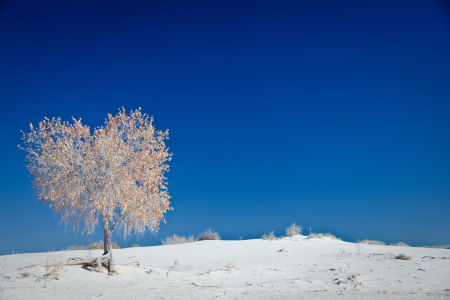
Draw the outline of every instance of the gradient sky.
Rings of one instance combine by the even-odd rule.
[[[157,235],[148,233],[139,239],[113,236],[113,240],[123,247],[160,244],[160,240],[174,233],[181,235],[198,234],[208,228],[218,231],[224,239],[257,238],[273,229],[278,236],[284,234],[284,228],[295,222],[305,227],[304,232],[331,232],[346,241],[369,238],[391,243],[402,241],[413,246],[450,244],[450,5],[444,1],[369,1],[359,0],[337,1],[128,1],[25,1],[0,1],[0,141],[0,254],[57,250],[73,244],[87,244],[89,238],[84,235],[66,232],[49,207],[41,204],[33,205],[35,199],[25,166],[25,153],[17,149],[22,131],[46,117],[79,118],[91,128],[102,125],[108,113],[115,114],[122,105],[128,110],[142,107],[144,112],[154,116],[156,129],[170,129],[168,145],[174,154],[168,179],[173,211],[169,212]],[[97,241],[103,238],[100,227],[97,235],[90,238]]]

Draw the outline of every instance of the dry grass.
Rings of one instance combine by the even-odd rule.
[[[395,244],[390,244],[390,246],[394,246],[405,247],[411,247],[405,243],[401,242],[399,242]]]
[[[227,265],[226,265],[224,270],[230,272],[237,269],[236,264],[235,266],[234,261],[230,262],[228,262]]]
[[[291,226],[287,227],[286,228],[286,237],[292,237],[296,235],[301,235],[303,229],[301,225],[296,225],[294,222]]]
[[[100,242],[95,242],[92,244],[88,246],[81,245],[79,246],[74,245],[66,247],[65,249],[61,249],[61,251],[81,250],[102,250],[104,249],[104,245],[103,241],[98,241]],[[120,249],[120,247],[117,243],[113,242],[111,245],[112,249]]]
[[[198,236],[196,240],[196,241],[209,240],[219,240],[221,239],[220,235],[216,232],[212,232],[212,231],[213,230],[209,229],[199,235]]]
[[[53,263],[49,264],[48,259],[47,260],[47,261],[45,273],[44,278],[45,276],[45,281],[44,288],[48,287],[47,286],[47,280],[50,279],[59,280],[59,278],[58,273],[62,270],[62,266],[63,266],[62,262],[56,262],[56,259],[53,260]],[[22,273],[22,278],[28,277],[31,275],[28,273]]]
[[[171,271],[175,271],[178,265],[178,260],[175,260],[173,265],[169,266],[169,270]]]
[[[62,268],[62,262],[55,262],[50,265],[51,266],[47,265],[46,270],[46,275],[45,273],[46,278],[52,279],[59,280],[58,273]]]
[[[410,256],[405,255],[407,254],[400,254],[396,256],[396,259],[407,260],[412,260],[412,257]]]
[[[375,240],[371,240],[365,239],[361,241],[357,241],[357,243],[363,244],[376,245],[386,245],[385,243],[380,241]]]
[[[319,239],[330,238],[335,240],[342,241],[342,239],[335,236],[330,233],[310,233],[308,237],[308,239]]]
[[[195,241],[194,236],[190,236],[187,238],[184,236],[179,236],[175,234],[172,235],[174,236],[168,237],[164,240],[161,240],[161,243],[164,245],[178,244],[185,243],[190,243]]]
[[[60,250],[63,251],[79,250],[85,250],[87,249],[86,246],[82,245],[78,246],[75,245],[69,246],[64,249],[64,248]]]

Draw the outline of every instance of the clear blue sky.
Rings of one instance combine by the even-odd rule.
[[[208,228],[218,231],[225,239],[257,238],[273,229],[277,235],[284,234],[284,228],[294,222],[317,232],[330,232],[347,241],[369,238],[391,243],[402,241],[414,246],[450,244],[450,5],[444,1],[367,1],[361,0],[259,1],[25,1],[16,0],[0,2],[0,141],[0,254],[57,250],[72,244],[86,244],[87,237],[64,231],[48,206],[36,204],[25,164],[25,153],[17,149],[22,130],[26,131],[30,122],[36,124],[45,117],[80,118],[92,128],[103,124],[105,117],[123,105],[128,110],[142,107],[144,112],[154,116],[157,129],[170,129],[168,145],[174,154],[168,179],[173,209],[157,235],[147,234],[138,240],[112,237],[122,246],[159,244],[161,239],[174,233],[181,235],[198,234]],[[94,240],[103,238],[100,229]]]

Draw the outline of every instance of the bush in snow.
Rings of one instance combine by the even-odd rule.
[[[212,231],[213,230],[209,229],[204,232],[198,235],[196,241],[209,240],[219,240],[221,239],[220,235],[216,232],[212,232]]]
[[[294,222],[291,226],[287,227],[286,228],[286,237],[292,237],[296,235],[301,235],[303,229],[301,225],[296,225]]]
[[[177,244],[194,242],[194,236],[190,236],[187,238],[184,236],[179,236],[175,234],[172,235],[174,236],[168,237],[164,240],[161,240],[161,243],[164,245]]]
[[[87,246],[80,245],[80,246],[73,245],[61,250],[61,251],[80,250],[102,250],[104,249],[104,245],[103,241],[98,241],[100,242],[94,242],[94,243]],[[120,249],[120,247],[117,243],[113,242],[111,244],[112,249]]]
[[[380,241],[375,240],[371,240],[365,239],[361,241],[357,241],[357,243],[363,244],[378,245],[386,245],[385,243]]]
[[[396,256],[396,259],[408,260],[412,260],[411,256],[407,256],[406,254],[398,254],[400,255]]]
[[[399,242],[395,244],[390,244],[390,246],[394,246],[407,247],[411,247],[405,243],[401,242]]]
[[[270,233],[267,235],[264,233],[262,237],[263,240],[276,240],[276,235],[275,237],[274,231],[270,231],[272,232],[268,232]]]
[[[342,239],[335,236],[330,233],[310,233],[308,237],[308,239],[318,239],[329,238],[341,241]]]

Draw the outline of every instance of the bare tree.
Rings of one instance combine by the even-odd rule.
[[[171,160],[172,155],[165,146],[164,140],[168,138],[168,131],[156,131],[152,123],[153,119],[142,113],[140,108],[127,114],[123,107],[114,117],[109,113],[104,126],[95,129],[92,135],[88,126],[73,118],[73,124],[62,122],[60,118],[44,119],[36,129],[30,124],[31,133],[23,133],[24,147],[18,147],[26,151],[27,168],[33,176],[32,186],[39,200],[53,208],[62,220],[75,229],[81,228],[83,232],[92,233],[99,221],[103,223],[104,239],[104,254],[94,261],[80,261],[76,263],[97,264],[108,264],[108,268],[112,269],[111,236],[114,231],[121,231],[124,238],[131,233],[142,234],[147,230],[156,232],[166,210],[171,210],[165,172],[169,171],[169,166],[166,162]]]

